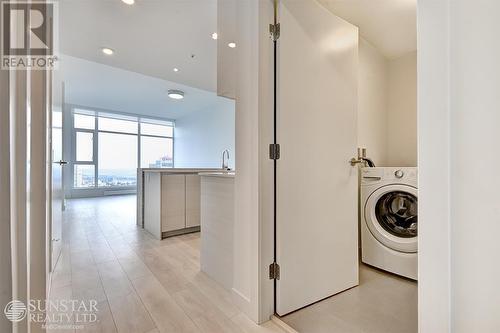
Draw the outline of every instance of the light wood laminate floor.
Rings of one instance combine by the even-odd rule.
[[[418,331],[417,315],[418,311],[417,296],[417,283],[413,281],[361,264],[360,269],[360,285],[290,314],[281,318],[286,323],[297,331],[304,333],[332,333],[336,332],[347,333],[414,333]]]
[[[109,197],[68,200],[63,226],[63,249],[53,275],[50,299],[54,300],[61,299],[98,300],[98,322],[82,327],[52,330],[56,332],[128,332],[132,333],[159,332],[211,332],[215,333],[230,332],[251,332],[259,333],[284,332],[271,321],[258,327],[231,302],[231,294],[200,271],[200,238],[198,233],[170,238],[162,241],[155,240],[146,232],[135,226],[136,202],[135,196],[113,196]]]

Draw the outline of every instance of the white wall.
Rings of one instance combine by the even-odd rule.
[[[2,267],[0,274],[0,304],[3,306],[12,300],[12,281],[11,262],[11,247],[10,206],[10,143],[9,114],[9,71],[5,70],[0,70],[0,169],[0,267]],[[10,332],[12,329],[12,325],[5,316],[1,316],[0,321],[0,332]]]
[[[51,217],[48,213],[51,185],[47,180],[52,173],[51,165],[52,165],[49,146],[50,142],[47,127],[49,117],[48,113],[50,109],[46,103],[49,90],[46,85],[48,75],[46,71],[31,71],[30,76],[30,123],[28,127],[30,131],[30,155],[28,159],[29,163],[29,213],[28,247],[29,251],[28,282],[30,299],[41,300],[46,298],[48,290],[48,281],[50,269],[50,236],[48,232],[50,229]],[[30,332],[45,332],[42,323],[30,323]]]
[[[272,182],[267,181],[272,173],[272,163],[268,155],[271,131],[272,101],[271,73],[269,66],[272,56],[271,41],[269,37],[269,24],[273,14],[271,1],[237,1],[237,62],[238,74],[236,80],[236,160],[237,170],[235,178],[235,196],[233,296],[239,307],[253,320],[257,322],[268,321],[272,312],[273,282],[268,277],[268,266],[272,259],[272,213],[269,209]]]
[[[359,51],[358,116],[358,146],[367,148],[367,155],[374,160],[377,166],[417,166],[417,78],[416,74],[417,58],[415,51],[396,59],[387,59],[373,46],[365,38],[360,38]]]
[[[418,287],[419,315],[418,321],[419,333],[450,332],[450,208],[450,147],[449,96],[448,1],[422,0],[418,5],[418,135],[419,195],[419,241],[418,262],[419,266]]]
[[[388,61],[377,49],[364,39],[360,37],[359,44],[359,70],[358,93],[358,146],[367,148],[367,156],[373,159],[377,166],[384,166],[387,162],[388,149],[387,144],[388,136],[387,127],[388,93]]]
[[[498,17],[500,2],[493,0],[470,1],[466,0],[441,1],[420,0],[418,24],[419,30],[419,106],[420,222],[419,253],[420,269],[419,276],[420,332],[498,332],[500,328],[500,289],[497,284],[500,268],[497,258],[500,248],[496,231],[500,220],[500,198],[498,194],[498,181],[493,170],[500,162],[500,156],[497,152],[500,139],[498,128],[500,120],[498,89],[500,85],[500,45],[494,42],[500,29]]]
[[[9,78],[10,100],[9,126],[10,142],[10,189],[9,193],[10,197],[11,256],[12,264],[12,297],[25,303],[29,298],[29,267],[30,254],[28,250],[29,242],[29,215],[30,203],[28,190],[31,185],[29,170],[31,154],[28,148],[28,139],[31,134],[29,130],[31,125],[28,120],[30,108],[29,97],[28,71],[11,71]],[[26,320],[13,324],[14,331],[17,327],[19,333],[27,331],[28,327]],[[38,140],[45,140],[42,135]]]
[[[176,120],[174,136],[174,159],[175,167],[189,167],[220,168],[222,164],[222,153],[225,149],[229,149],[230,153],[229,167],[235,168],[235,122],[234,101],[227,99],[225,104],[220,103],[212,108],[208,108],[182,118]]]
[[[227,47],[228,43],[236,41],[237,30],[236,27],[236,8],[237,0],[217,0],[217,30],[218,34],[217,45],[217,95],[235,99],[236,79],[237,68],[236,65],[236,50]]]
[[[388,62],[388,80],[387,123],[387,165],[392,166],[417,166],[417,58],[417,52],[412,52],[408,54]]]
[[[500,252],[500,243],[496,231],[500,222],[500,197],[498,193],[499,182],[492,167],[500,164],[500,156],[498,152],[500,141],[500,97],[500,46],[498,42],[500,2],[496,0],[482,0],[473,2],[466,0],[455,0],[450,2],[450,55],[451,159],[451,277],[452,331],[457,332],[500,332],[500,289],[496,283],[500,274],[500,265],[497,257]]]

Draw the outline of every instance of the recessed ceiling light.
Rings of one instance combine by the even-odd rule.
[[[179,72],[179,69],[177,68],[173,68],[174,73],[175,72]]]
[[[232,42],[230,42],[229,44],[228,42],[228,47],[233,48],[237,47],[236,46],[236,43]]]
[[[184,92],[179,90],[168,90],[168,96],[173,99],[179,100],[184,98]]]
[[[123,0],[121,1],[128,5],[133,5],[135,2],[135,0]]]
[[[212,39],[217,40],[218,39],[218,35],[215,31],[212,35]]]
[[[114,54],[114,50],[110,48],[104,47],[103,49],[102,47],[102,52],[107,55],[112,55]]]

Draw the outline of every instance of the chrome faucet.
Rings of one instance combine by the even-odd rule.
[[[230,170],[228,163],[230,158],[229,151],[228,149],[227,149],[223,151],[222,156],[222,169],[226,170]],[[227,160],[226,158],[227,155]]]

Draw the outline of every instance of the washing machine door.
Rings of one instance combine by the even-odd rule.
[[[413,253],[417,252],[418,248],[417,232],[418,230],[418,207],[417,188],[406,185],[395,184],[384,186],[378,189],[371,194],[366,202],[364,209],[364,220],[373,236],[380,242],[391,249],[402,252]]]

